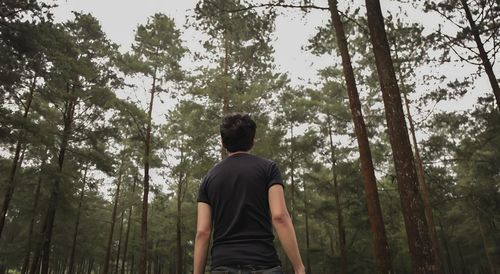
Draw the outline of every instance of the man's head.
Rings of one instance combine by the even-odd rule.
[[[256,125],[254,121],[250,118],[248,114],[234,113],[228,115],[224,117],[220,126],[220,132],[224,148],[225,148],[230,152],[244,151],[248,151],[252,148],[254,140],[256,129]]]

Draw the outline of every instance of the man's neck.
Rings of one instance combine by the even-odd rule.
[[[236,154],[248,154],[251,152],[247,151],[234,151],[236,152],[232,152],[228,153],[227,157],[229,157]]]

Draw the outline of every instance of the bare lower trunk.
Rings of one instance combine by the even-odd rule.
[[[181,235],[182,213],[182,208],[183,184],[184,182],[183,177],[184,177],[182,172],[179,172],[179,177],[177,195],[177,205],[176,228],[176,274],[183,274],[182,263],[183,252]],[[184,152],[181,146],[181,165],[184,157]]]
[[[457,242],[457,247],[459,254],[461,266],[461,273],[464,274],[468,274],[467,264],[466,266],[465,261],[463,255],[461,245],[460,247],[460,242]]]
[[[305,176],[303,176],[304,194],[305,222],[306,243],[306,269],[307,273],[312,273],[311,269],[310,256],[310,247],[309,226],[309,203],[307,194],[307,185],[305,180]]]
[[[342,209],[340,201],[340,197],[338,183],[336,167],[336,163],[335,148],[333,141],[332,126],[330,122],[330,117],[327,117],[328,121],[328,131],[330,143],[330,149],[332,168],[332,174],[334,190],[334,195],[336,208],[337,220],[337,224],[339,239],[339,246],[341,254],[341,274],[348,274],[348,262],[346,241],[346,237],[345,228],[343,222],[343,216]]]
[[[491,257],[491,255],[489,251],[488,250],[487,244],[488,242],[486,239],[483,227],[478,213],[475,214],[477,214],[476,217],[480,233],[483,245],[483,247],[491,274],[495,274],[496,273],[495,266]]]
[[[133,211],[133,204],[132,202],[129,208],[129,213],[127,223],[127,227],[125,239],[123,256],[122,261],[121,270],[121,274],[125,274],[125,266],[127,259],[128,246],[129,238],[131,223],[131,219]],[[133,183],[132,194],[136,193],[135,192],[136,184],[138,180],[137,175],[136,176],[135,174]]]
[[[425,213],[426,218],[430,235],[430,238],[432,246],[436,269],[436,273],[443,273],[443,269],[440,255],[439,240],[437,236],[430,199],[430,196],[425,176],[425,172],[423,166],[423,162],[420,156],[420,152],[418,146],[412,116],[410,110],[408,97],[406,92],[403,92],[410,128],[410,132],[412,137],[414,148],[415,156],[415,160],[417,175],[420,187],[420,191],[424,205]],[[399,77],[402,77],[401,73]]]
[[[439,225],[441,233],[441,237],[443,240],[443,244],[446,252],[446,256],[448,269],[448,273],[454,274],[455,272],[455,270],[452,261],[451,254],[449,246],[447,237],[442,224],[441,221],[438,220]]]
[[[91,274],[93,269],[93,261],[92,258],[89,262],[87,270],[87,274]]]
[[[152,119],[152,115],[156,85],[156,67],[153,78],[153,83],[150,96],[150,101],[148,111],[148,120],[145,143],[144,154],[144,169],[143,192],[142,214],[141,221],[141,237],[139,265],[139,269],[138,270],[139,274],[146,274],[147,270],[148,252],[147,228],[148,222],[148,205],[149,183],[149,175],[151,147]]]
[[[111,258],[112,244],[113,243],[114,229],[116,221],[116,217],[119,198],[120,193],[120,189],[122,181],[122,177],[124,170],[125,152],[121,152],[123,153],[119,170],[117,181],[117,185],[111,219],[111,225],[109,234],[108,239],[106,255],[104,262],[104,268],[103,272],[104,274],[108,274],[109,272],[109,262]]]
[[[42,171],[45,167],[47,155],[48,150],[47,149],[42,157],[42,162],[40,166],[40,173],[38,176],[38,181],[37,186],[35,192],[34,201],[32,209],[32,216],[28,232],[27,250],[22,269],[22,274],[28,273],[29,267],[30,258],[32,249],[33,234],[35,222],[37,214],[37,210],[39,201],[42,181],[42,174],[41,176]]]
[[[230,112],[230,92],[228,83],[227,83],[229,75],[229,45],[227,37],[224,37],[224,50],[223,71],[224,79],[225,83],[224,88],[224,94],[222,100],[222,115],[224,116],[229,114]],[[223,159],[228,156],[226,150],[223,146],[221,142],[221,159]],[[226,32],[224,36],[227,36]]]
[[[86,167],[84,173],[83,180],[83,184],[80,195],[79,199],[79,203],[77,212],[77,216],[73,235],[73,239],[71,252],[69,264],[69,274],[72,274],[74,271],[74,263],[76,248],[78,232],[80,220],[81,210],[83,201],[86,182],[86,179],[88,167]]]
[[[120,220],[119,239],[118,245],[117,252],[116,256],[115,269],[113,273],[118,274],[118,271],[120,256],[122,242],[122,238],[124,221],[124,215],[125,211],[123,210],[120,216]]]
[[[420,193],[413,155],[407,129],[402,106],[400,92],[397,82],[387,40],[383,17],[378,0],[366,0],[366,6],[368,18],[368,25],[376,63],[384,104],[389,135],[396,173],[407,237],[412,263],[413,273],[438,273],[436,267],[429,235],[428,227],[424,211],[424,207]]]
[[[375,258],[377,273],[382,274],[390,273],[392,270],[391,263],[379,199],[376,180],[368,138],[355,78],[343,25],[337,7],[337,0],[329,0],[329,8],[333,25],[335,30],[337,43],[342,60],[343,73],[345,78],[348,94],[352,118],[355,130],[360,156],[361,169],[364,180],[364,186],[370,223],[373,253]]]
[[[295,178],[294,173],[295,169],[294,164],[295,166],[294,157],[294,140],[293,123],[291,123],[290,126],[291,137],[290,138],[290,180],[291,184],[290,191],[291,196],[290,213],[292,221],[294,220],[295,216]]]

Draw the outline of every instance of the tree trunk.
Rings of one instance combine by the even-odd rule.
[[[118,274],[118,270],[119,264],[120,256],[122,241],[123,228],[124,220],[123,221],[124,217],[125,210],[122,210],[121,217],[120,216],[121,223],[120,221],[119,238],[117,252],[115,265],[115,269],[113,273]]]
[[[32,209],[32,216],[29,228],[26,254],[23,265],[21,273],[23,274],[28,273],[30,258],[31,254],[33,237],[33,233],[36,217],[36,213],[38,206],[42,181],[42,176],[41,174],[46,164],[48,149],[46,149],[42,157],[42,162],[40,166],[40,172],[38,176],[38,181],[37,186],[35,192],[34,201]]]
[[[21,152],[24,142],[24,137],[26,132],[23,124],[19,133],[13,160],[11,166],[8,179],[6,185],[4,197],[0,214],[0,238],[4,227],[7,213],[15,188],[16,184],[15,177],[17,170],[21,166],[20,162],[20,156]],[[30,110],[34,95],[34,91],[36,86],[36,74],[33,78],[28,97],[26,100],[26,104],[24,109],[23,120],[24,124],[26,122]]]
[[[229,46],[228,41],[226,37],[224,37],[224,51],[223,70],[223,74],[225,83],[224,88],[224,94],[222,100],[223,105],[222,112],[223,116],[228,115],[230,111],[230,93],[228,83],[227,83],[229,75]],[[227,155],[226,149],[224,147],[221,142],[221,159],[224,159]],[[227,36],[226,32],[224,36]]]
[[[389,273],[392,271],[390,255],[388,247],[378,193],[377,185],[368,138],[355,78],[343,25],[337,7],[337,0],[329,0],[329,8],[331,15],[332,23],[336,33],[336,38],[342,61],[343,73],[345,78],[352,117],[360,155],[360,163],[364,181],[364,186],[370,223],[373,253],[375,258],[377,273]]]
[[[87,272],[87,274],[91,274],[93,269],[93,260],[92,258],[89,262]]]
[[[183,252],[181,234],[182,210],[181,206],[182,206],[182,195],[183,179],[184,176],[181,170],[179,173],[179,177],[177,193],[177,207],[176,230],[176,274],[182,274],[182,258]],[[181,140],[181,151],[180,164],[182,164],[184,159],[183,140]]]
[[[120,189],[122,181],[122,177],[124,170],[125,153],[123,152],[121,159],[120,167],[118,172],[117,185],[111,219],[111,225],[108,239],[106,255],[105,257],[103,274],[108,274],[109,272],[109,262],[111,258],[112,245],[114,233],[114,228],[116,221],[116,216],[119,198],[120,193]]]
[[[77,272],[77,273],[81,273],[85,272],[83,270],[85,266],[85,261],[83,258],[78,265]]]
[[[440,255],[439,240],[437,236],[430,199],[430,196],[425,176],[425,172],[423,166],[423,162],[421,158],[420,153],[417,142],[414,125],[412,117],[410,110],[408,98],[401,71],[399,71],[401,86],[403,90],[403,94],[410,127],[410,132],[412,137],[414,149],[415,160],[417,177],[419,182],[420,190],[424,206],[425,214],[430,235],[430,238],[432,246],[436,269],[436,273],[443,273],[443,268],[441,259]]]
[[[71,252],[69,264],[69,274],[73,274],[74,268],[74,263],[75,255],[77,240],[79,225],[80,221],[81,209],[83,201],[85,188],[86,184],[86,178],[88,169],[88,165],[85,169],[83,179],[83,184],[80,195],[79,200],[77,215],[74,232]]]
[[[294,172],[295,168],[294,167],[295,163],[294,162],[294,140],[293,123],[291,123],[290,126],[291,137],[290,138],[290,179],[291,183],[290,192],[291,196],[290,213],[292,221],[294,220],[295,216],[295,189]]]
[[[134,273],[135,262],[135,258],[133,254],[132,257],[130,269],[130,272],[131,274]]]
[[[307,193],[307,187],[305,179],[305,175],[304,174],[303,179],[304,194],[305,222],[306,243],[306,269],[307,273],[312,273],[311,269],[310,258],[310,247],[309,226],[309,203]]]
[[[410,128],[410,132],[413,144],[415,159],[415,166],[420,189],[421,196],[423,201],[424,208],[432,246],[436,269],[436,273],[443,273],[443,267],[440,255],[439,241],[437,234],[433,217],[432,207],[430,201],[430,196],[425,176],[425,172],[423,166],[423,162],[421,158],[416,137],[415,128],[410,109],[410,105],[408,97],[408,92],[400,66],[397,69],[399,78],[408,120]],[[395,50],[395,58],[399,63],[398,50]]]
[[[379,0],[366,0],[366,5],[370,37],[373,48],[384,104],[389,135],[393,156],[405,225],[412,262],[413,273],[437,273],[427,226],[422,199],[419,192],[418,179],[416,173],[415,166],[402,106],[400,93],[395,74],[388,43]]]
[[[455,270],[452,261],[450,250],[448,243],[447,237],[442,224],[440,220],[438,220],[439,225],[441,234],[441,238],[443,239],[443,244],[445,248],[446,254],[447,263],[448,267],[448,273],[454,274],[455,272]]]
[[[337,223],[339,238],[339,246],[341,254],[341,274],[348,274],[348,262],[346,242],[346,237],[345,228],[343,222],[343,216],[341,207],[336,168],[335,145],[334,147],[333,141],[332,126],[330,122],[330,117],[327,117],[328,121],[328,129],[330,144],[330,148],[332,167],[332,173],[334,190],[334,194],[336,207],[337,219]]]
[[[468,272],[467,265],[465,263],[463,255],[461,245],[460,247],[460,242],[457,242],[457,247],[459,254],[461,265],[461,273],[463,274],[467,274]]]
[[[143,192],[142,217],[141,220],[141,248],[139,262],[139,268],[138,270],[139,274],[146,274],[147,270],[147,255],[148,249],[147,234],[148,212],[149,177],[150,157],[151,149],[151,143],[152,121],[152,115],[156,85],[156,68],[155,68],[149,106],[148,111],[148,115],[147,128],[144,153],[144,169]]]
[[[495,274],[496,272],[494,264],[491,258],[491,255],[489,251],[488,252],[487,242],[482,224],[481,220],[480,219],[479,214],[480,213],[476,212],[476,217],[478,224],[483,245],[483,247],[491,274]]]
[[[125,264],[127,260],[128,245],[131,223],[131,219],[133,211],[133,203],[131,203],[129,209],[129,213],[127,223],[127,227],[125,239],[123,257],[122,256],[121,274],[125,274]],[[132,194],[136,193],[135,192],[136,184],[138,180],[137,175],[137,173],[134,177],[133,185],[132,190]]]
[[[493,91],[496,101],[497,107],[500,111],[500,89],[499,84],[493,70],[492,65],[484,48],[484,46],[481,40],[479,32],[472,15],[466,0],[460,0],[462,4],[463,9],[464,9],[467,20],[469,23],[475,41],[479,52],[479,56],[482,62],[484,67]]]
[[[335,253],[334,246],[333,236],[332,234],[334,233],[328,233],[329,241],[329,245],[332,258],[333,256],[334,258]]]
[[[41,271],[42,274],[48,274],[49,268],[51,240],[57,206],[59,200],[61,179],[65,157],[72,131],[72,127],[76,102],[76,98],[72,97],[66,102],[63,117],[64,126],[61,139],[58,156],[58,174],[54,181],[48,205],[47,214],[44,221],[42,232],[42,249],[37,249],[35,252],[34,259],[30,271],[31,274],[35,274],[41,254],[43,249]],[[75,85],[72,85],[71,90],[68,83],[67,92],[70,96],[74,95]]]

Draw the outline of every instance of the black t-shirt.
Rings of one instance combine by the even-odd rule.
[[[220,162],[211,169],[201,183],[197,201],[209,204],[212,210],[213,242],[211,253],[212,261],[211,267],[238,265],[252,265],[272,266],[281,265],[273,243],[274,237],[272,229],[272,223],[268,199],[268,188],[275,184],[283,185],[281,174],[275,162],[247,153],[238,153],[230,156]]]

